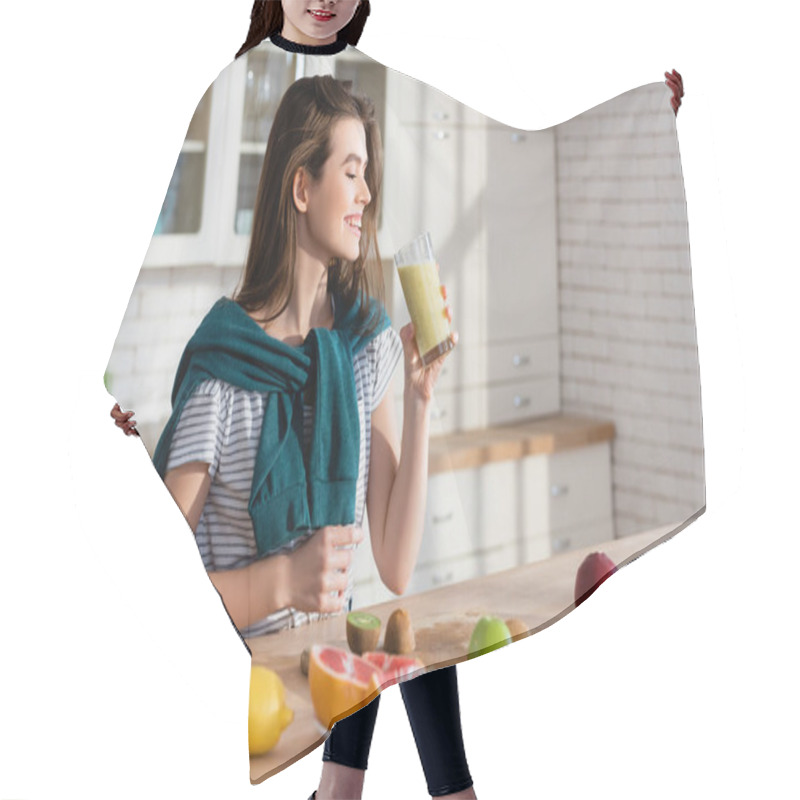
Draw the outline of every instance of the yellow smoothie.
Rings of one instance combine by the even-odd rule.
[[[417,345],[423,361],[426,365],[452,348],[449,323],[446,316],[444,299],[441,294],[439,276],[435,262],[431,261],[397,267],[406,303],[414,326]]]

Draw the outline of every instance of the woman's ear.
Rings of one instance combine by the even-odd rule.
[[[308,206],[308,192],[309,178],[305,169],[301,167],[297,171],[294,176],[292,189],[293,193],[293,201],[298,213],[306,213]]]

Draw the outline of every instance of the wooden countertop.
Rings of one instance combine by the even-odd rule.
[[[384,627],[393,609],[403,607],[410,613],[415,632],[417,648],[414,654],[428,667],[441,667],[462,661],[467,657],[469,639],[476,621],[483,615],[520,619],[528,625],[529,633],[515,638],[523,638],[549,626],[572,610],[575,574],[579,565],[588,553],[602,549],[617,565],[623,565],[677,532],[683,526],[669,525],[648,532],[561,554],[546,560],[364,608],[380,617]],[[307,679],[300,670],[300,654],[308,645],[327,644],[347,649],[344,614],[294,629],[248,640],[253,662],[275,670],[285,685],[288,705],[294,712],[294,718],[271,753],[251,759],[251,782],[259,783],[323,744],[326,734],[314,716]]]
[[[616,431],[613,422],[575,415],[559,414],[527,422],[431,437],[429,455],[429,475],[456,469],[467,469],[479,467],[491,462],[518,459],[528,455],[549,454],[570,448],[579,447],[613,439]]]

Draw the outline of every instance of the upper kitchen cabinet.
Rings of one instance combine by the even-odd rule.
[[[487,341],[491,343],[535,337],[557,336],[558,332],[557,242],[554,134],[552,130],[529,132],[495,126],[487,132],[487,172],[485,198],[487,230]]]
[[[163,267],[207,265],[224,266],[241,265],[246,255],[256,190],[268,138],[275,112],[283,94],[300,73],[302,65],[296,55],[273,49],[256,48],[228,66],[201,100],[191,122],[144,261],[144,267]]]
[[[384,226],[381,245],[389,254],[425,230],[430,232],[460,339],[458,348],[447,357],[436,393],[438,432],[445,433],[516,421],[552,413],[559,410],[559,377],[557,248],[554,132],[524,132],[498,124],[439,92],[405,76],[388,73],[386,93]],[[392,318],[398,328],[409,319],[397,278],[393,282]]]
[[[483,115],[443,93],[427,85],[416,80],[399,76],[392,89],[393,105],[398,120],[401,124],[448,125],[483,127],[486,119]]]
[[[389,255],[424,231],[430,232],[442,279],[448,290],[448,300],[452,305],[462,344],[480,343],[485,335],[484,305],[481,301],[485,245],[482,217],[480,211],[485,159],[485,131],[446,126],[393,125],[390,110],[385,137],[384,225],[382,244]],[[409,317],[398,284],[392,317],[402,325]]]

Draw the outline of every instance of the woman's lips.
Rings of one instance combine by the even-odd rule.
[[[334,13],[325,11],[317,10],[309,10],[308,12],[315,20],[325,22],[329,21],[336,16]]]
[[[350,230],[357,238],[361,237],[361,216],[350,216],[345,218],[345,222]]]

